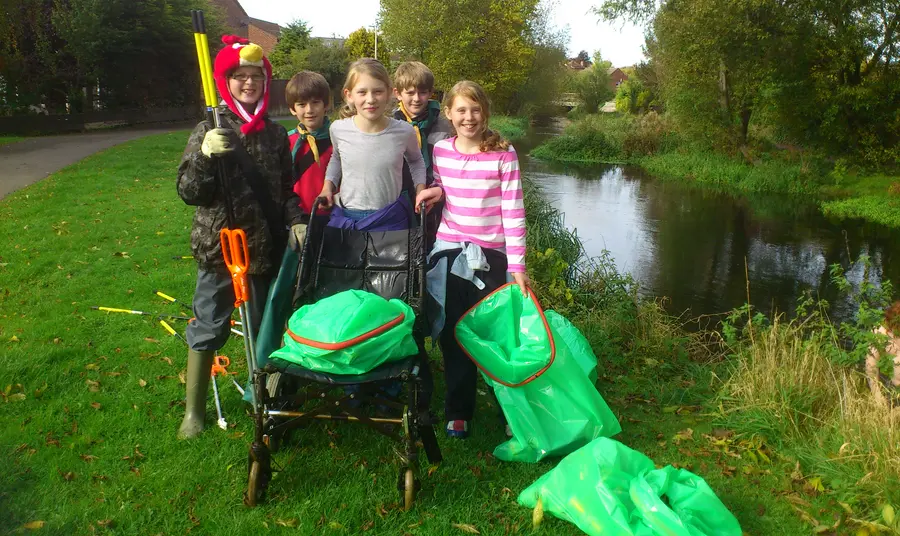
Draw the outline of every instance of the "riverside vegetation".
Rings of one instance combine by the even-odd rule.
[[[406,533],[411,534],[578,534],[576,527],[549,517],[533,530],[531,513],[515,504],[517,493],[553,466],[553,461],[533,465],[499,463],[489,453],[504,437],[489,396],[482,390],[475,432],[467,442],[440,440],[446,460],[438,469],[423,468],[423,492],[411,513],[398,508],[391,445],[360,428],[337,423],[305,430],[275,458],[279,467],[264,506],[249,510],[240,504],[246,480],[246,449],[253,427],[238,393],[223,384],[223,408],[230,429],[211,428],[193,443],[178,442],[174,434],[183,411],[184,346],[149,318],[90,311],[90,305],[103,305],[179,314],[178,308],[155,297],[155,288],[189,301],[193,286],[194,264],[171,259],[185,253],[192,211],[174,195],[173,176],[187,132],[147,137],[94,155],[0,201],[0,235],[8,246],[0,254],[0,407],[0,448],[10,469],[0,472],[0,530],[9,533],[38,527],[55,534],[184,532],[238,535],[260,530],[308,534]],[[526,193],[529,233],[529,270],[542,303],[573,320],[589,339],[600,361],[598,387],[623,424],[619,440],[658,461],[691,469],[707,480],[751,535],[855,532],[870,535],[896,525],[892,505],[900,504],[893,482],[900,478],[896,432],[896,409],[874,406],[838,341],[853,335],[853,325],[839,334],[821,320],[767,323],[748,309],[735,312],[719,332],[689,333],[654,300],[638,299],[632,278],[618,272],[609,256],[584,260],[579,238],[564,227],[561,217],[529,183]],[[244,373],[239,340],[224,347],[239,378]],[[860,300],[874,310],[880,297],[869,291]],[[65,214],[59,212],[58,199],[68,199]]]
[[[567,126],[563,135],[549,139],[530,153],[534,156],[546,160],[576,163],[605,163],[638,165],[658,178],[666,180],[684,180],[704,187],[735,193],[773,193],[819,196],[823,213],[839,218],[861,218],[891,227],[900,227],[900,177],[887,171],[872,172],[845,159],[831,159],[822,153],[760,141],[755,144],[731,149],[715,148],[709,141],[686,138],[665,115],[651,111],[642,115],[610,114],[575,115],[575,119]]]

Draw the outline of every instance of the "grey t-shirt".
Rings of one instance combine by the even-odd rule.
[[[386,128],[379,133],[365,133],[357,129],[352,117],[331,123],[330,131],[333,153],[326,171],[326,179],[340,189],[341,204],[346,208],[357,210],[378,210],[392,203],[399,197],[402,187],[402,170],[404,157],[408,160],[414,184],[425,184],[425,166],[413,127],[407,123],[391,118]]]

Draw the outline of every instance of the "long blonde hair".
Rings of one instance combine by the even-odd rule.
[[[508,150],[510,143],[501,136],[499,132],[494,131],[489,128],[490,108],[490,101],[484,89],[478,84],[472,81],[464,80],[456,83],[450,91],[445,95],[443,105],[444,113],[449,118],[449,112],[456,97],[459,96],[466,98],[474,102],[480,106],[484,122],[483,138],[479,146],[480,152],[485,152],[501,150],[502,151]]]
[[[390,91],[392,87],[391,79],[386,69],[382,63],[372,58],[360,58],[354,62],[349,66],[342,93],[352,90],[361,75],[368,75],[384,83],[386,91]],[[351,117],[357,114],[357,110],[347,102],[345,96],[345,102],[340,111],[341,118],[346,118]]]

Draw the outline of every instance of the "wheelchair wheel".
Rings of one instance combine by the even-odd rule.
[[[287,375],[278,372],[267,374],[266,381],[266,386],[269,398],[294,395],[298,389],[295,381]],[[283,433],[268,434],[268,446],[271,452],[277,452],[285,441],[289,440],[291,430]],[[270,409],[289,409],[290,404],[285,403],[277,406],[273,405]]]
[[[266,484],[261,463],[257,461],[252,461],[248,477],[248,486],[245,497],[245,505],[254,507],[261,503],[264,497]]]
[[[406,468],[405,470],[401,469],[399,477],[398,487],[400,492],[401,500],[405,511],[409,511],[412,507],[418,491],[420,487],[420,481],[416,478],[412,468]]]

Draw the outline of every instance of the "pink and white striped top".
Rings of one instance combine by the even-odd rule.
[[[442,187],[446,201],[437,233],[437,239],[458,243],[469,242],[486,248],[497,249],[505,248],[508,261],[508,272],[524,272],[526,242],[525,213],[517,154],[511,145],[508,150],[471,154],[461,154],[455,147],[456,136],[435,143],[433,153],[435,185]]]

